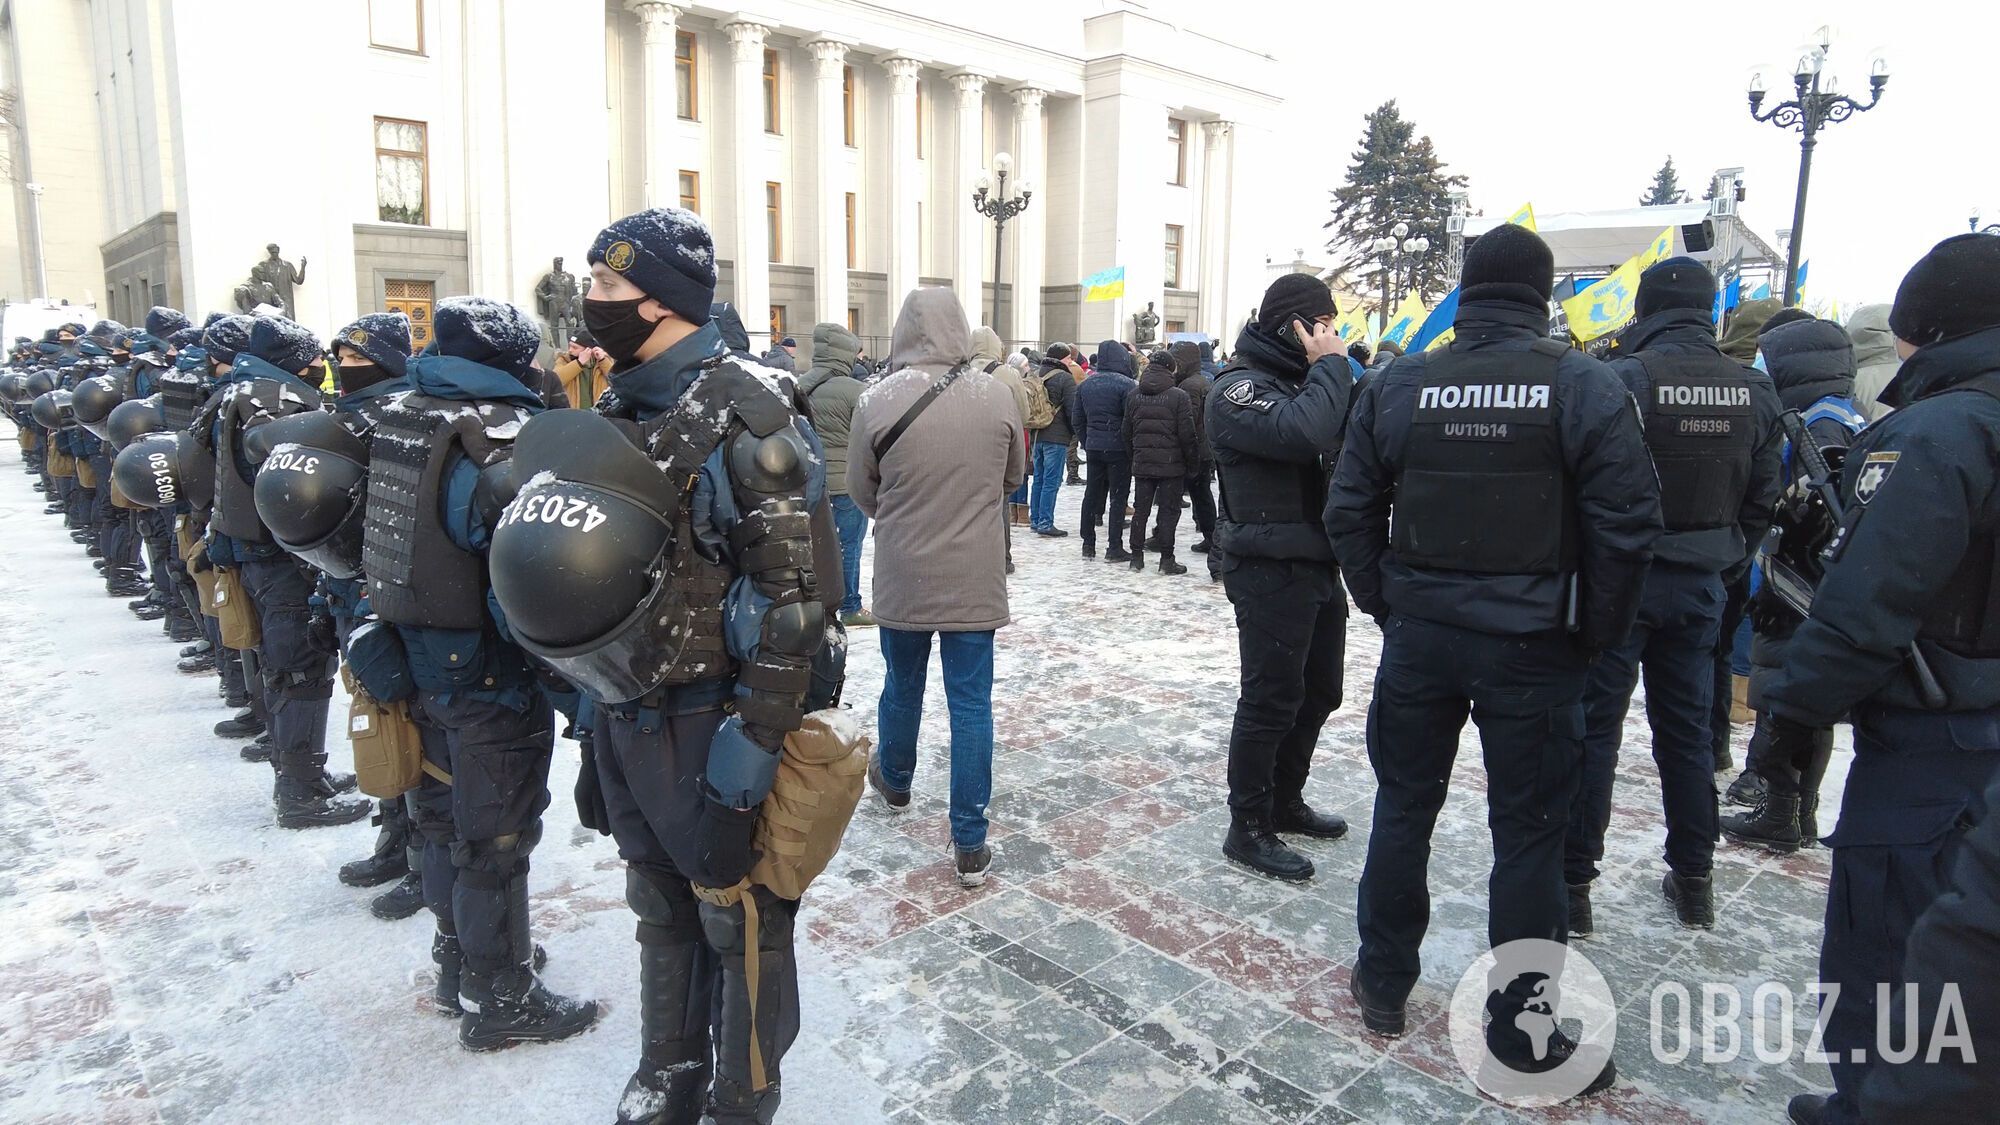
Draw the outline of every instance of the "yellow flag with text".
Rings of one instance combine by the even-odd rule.
[[[1534,214],[1531,203],[1526,203],[1506,220],[1510,224],[1521,226],[1532,232],[1537,230]]]
[[[1350,344],[1357,342],[1370,342],[1371,332],[1364,302],[1357,300],[1352,307],[1339,314],[1335,321],[1335,327],[1343,341]]]
[[[1394,341],[1399,347],[1406,345],[1410,337],[1414,335],[1423,322],[1427,311],[1417,291],[1411,290],[1393,313],[1383,334],[1383,339]]]
[[[1579,341],[1589,342],[1622,328],[1632,319],[1640,277],[1643,271],[1673,253],[1673,231],[1671,227],[1664,230],[1646,248],[1613,271],[1610,275],[1562,303],[1572,335]]]

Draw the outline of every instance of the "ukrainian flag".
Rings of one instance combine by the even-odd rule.
[[[1438,346],[1440,337],[1444,337],[1447,343],[1452,333],[1452,327],[1459,301],[1459,288],[1454,288],[1430,313],[1412,339],[1408,350],[1413,352],[1428,350]]]
[[[1105,270],[1085,278],[1081,284],[1085,290],[1084,301],[1089,302],[1111,300],[1125,296],[1125,267],[1120,266]]]

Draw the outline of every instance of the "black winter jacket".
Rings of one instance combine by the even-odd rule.
[[[1050,425],[1036,432],[1035,439],[1038,444],[1045,443],[1067,446],[1076,439],[1070,416],[1070,405],[1078,386],[1071,370],[1059,361],[1045,361],[1036,377],[1041,380],[1054,412],[1054,418]]]
[[[1127,397],[1123,427],[1124,438],[1130,452],[1132,476],[1159,479],[1187,477],[1197,458],[1196,430],[1190,396],[1175,385],[1172,362],[1160,355],[1148,365],[1138,382],[1136,392]]]
[[[1303,351],[1267,335],[1251,322],[1239,333],[1233,363],[1218,376],[1206,403],[1206,429],[1213,446],[1221,494],[1214,535],[1225,556],[1331,563],[1335,553],[1325,527],[1308,508],[1317,508],[1331,468],[1340,453],[1352,382],[1343,356],[1326,356],[1308,368]],[[1280,479],[1298,493],[1301,507],[1297,520],[1241,522],[1230,513],[1254,508],[1271,498],[1264,494],[1245,495],[1245,479],[1272,484]]]
[[[1129,453],[1122,436],[1125,401],[1135,390],[1134,371],[1130,355],[1118,342],[1106,340],[1100,345],[1095,357],[1092,375],[1079,385],[1068,406],[1069,420],[1085,451],[1110,454]]]
[[[1190,474],[1205,472],[1215,459],[1207,436],[1205,415],[1206,401],[1211,384],[1202,360],[1202,351],[1211,346],[1205,343],[1199,349],[1182,341],[1169,350],[1174,358],[1176,384],[1190,396],[1194,414],[1197,444],[1196,463],[1190,465]]]

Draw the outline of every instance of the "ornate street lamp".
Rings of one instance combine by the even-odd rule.
[[[997,177],[997,186],[986,172],[982,172],[975,186],[973,202],[976,211],[994,221],[995,229],[994,285],[992,324],[1004,341],[1011,337],[1011,332],[1002,332],[999,315],[999,304],[1002,264],[1002,248],[1005,223],[1028,208],[1033,192],[1033,184],[1024,180],[1018,186],[1019,195],[1008,198],[1006,183],[1012,168],[1012,159],[1009,153],[999,151],[993,159],[993,175]]]
[[[1982,228],[1980,221],[1982,214],[1978,208],[1974,208],[1971,212],[1969,219],[1969,227],[1974,233],[2000,234],[2000,223],[1987,224]]]
[[[1380,331],[1385,333],[1387,329],[1392,287],[1402,288],[1397,284],[1399,271],[1410,269],[1430,248],[1429,240],[1424,237],[1409,238],[1410,224],[1399,220],[1391,230],[1391,235],[1374,240],[1369,247],[1372,252],[1382,256],[1382,298]]]
[[[1748,87],[1749,108],[1754,120],[1775,123],[1780,129],[1797,129],[1801,134],[1801,162],[1785,279],[1785,304],[1790,307],[1795,301],[1812,155],[1818,132],[1828,124],[1845,121],[1854,114],[1875,108],[1889,75],[1886,60],[1878,54],[1871,63],[1869,100],[1864,104],[1839,93],[1838,80],[1823,72],[1832,41],[1832,28],[1824,26],[1817,31],[1815,41],[1799,59],[1793,74],[1795,98],[1761,111],[1765,93],[1761,74],[1753,74]]]

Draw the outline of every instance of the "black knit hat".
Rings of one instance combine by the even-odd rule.
[[[1635,315],[1641,319],[1669,310],[1690,309],[1712,314],[1718,289],[1716,279],[1704,264],[1690,257],[1676,256],[1657,263],[1642,272],[1635,302]]]
[[[347,348],[360,354],[390,373],[394,377],[405,376],[411,352],[411,326],[408,317],[400,312],[376,312],[363,315],[336,335],[334,342],[336,348]]]
[[[2000,325],[2000,236],[1967,232],[1940,242],[1911,269],[1899,286],[1889,321],[1894,336],[1921,347]]]
[[[311,331],[287,318],[276,316],[259,316],[254,318],[247,345],[238,354],[247,354],[289,373],[296,373],[314,364],[322,354],[321,346]]]
[[[1465,251],[1460,284],[1461,301],[1508,300],[1523,304],[1547,306],[1553,292],[1553,256],[1549,247],[1535,232],[1514,224],[1504,224],[1477,237]]]
[[[189,326],[190,322],[186,315],[178,310],[165,306],[153,306],[146,315],[144,323],[145,334],[164,339]]]
[[[511,304],[484,297],[452,297],[438,303],[435,313],[436,353],[458,357],[505,371],[518,379],[524,378],[533,363],[540,344],[540,330],[524,311]]]
[[[1293,273],[1280,276],[1268,287],[1259,305],[1257,326],[1266,333],[1274,333],[1295,318],[1311,321],[1323,315],[1334,315],[1337,311],[1331,291],[1326,284],[1311,274]]]
[[[601,232],[587,255],[590,264],[603,263],[681,317],[699,326],[708,323],[717,280],[713,237],[700,216],[681,208],[654,208],[619,219]]]
[[[245,313],[213,318],[203,333],[201,345],[212,361],[224,364],[232,364],[237,353],[249,344],[253,318]]]
[[[1794,306],[1780,309],[1769,317],[1758,329],[1758,335],[1760,339],[1775,329],[1791,324],[1816,319],[1802,308]]]

